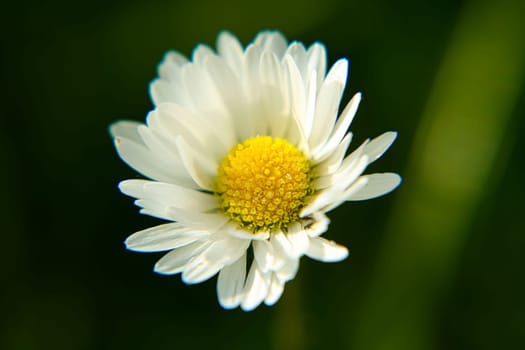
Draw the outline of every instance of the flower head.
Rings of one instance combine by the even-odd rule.
[[[135,198],[141,212],[171,222],[134,233],[125,240],[128,249],[142,252],[169,251],[155,265],[155,272],[168,275],[182,273],[182,280],[189,284],[202,282],[218,274],[217,291],[220,304],[225,308],[253,309],[262,303],[272,306],[279,298],[286,282],[294,278],[302,255],[325,262],[340,261],[348,256],[347,248],[321,237],[330,223],[326,213],[346,201],[370,199],[390,192],[400,183],[400,176],[392,173],[362,175],[366,167],[381,156],[395,140],[396,132],[387,132],[372,140],[367,140],[351,153],[346,155],[352,136],[347,130],[356,112],[361,96],[357,93],[339,115],[338,113],[348,71],[348,61],[340,58],[326,74],[326,52],[323,45],[315,43],[307,49],[299,42],[288,43],[280,32],[266,31],[258,34],[254,41],[244,49],[235,37],[224,31],[218,36],[217,52],[204,45],[197,46],[190,61],[177,52],[168,52],[159,67],[159,77],[151,83],[150,90],[155,109],[147,115],[146,124],[124,121],[113,124],[111,130],[120,158],[150,180],[125,180],[118,185],[122,192]]]

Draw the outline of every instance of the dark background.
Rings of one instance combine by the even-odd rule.
[[[525,236],[524,199],[525,99],[525,1],[487,1],[366,1],[322,0],[248,2],[239,0],[209,1],[29,1],[1,5],[2,126],[0,130],[1,235],[0,272],[1,349],[154,349],[158,348],[281,349],[514,349],[525,343]],[[234,32],[246,46],[259,30],[268,28],[280,29],[290,40],[320,41],[327,45],[330,65],[339,57],[349,57],[352,66],[344,102],[359,90],[365,95],[352,129],[357,143],[388,130],[399,130],[399,138],[382,160],[372,165],[369,171],[394,171],[403,175],[404,183],[394,194],[371,201],[347,203],[331,213],[332,224],[325,236],[350,247],[351,258],[331,266],[303,258],[298,278],[288,284],[281,300],[274,308],[262,306],[250,313],[221,310],[215,296],[215,279],[196,286],[185,286],[178,278],[155,275],[151,268],[161,254],[138,254],[126,251],[122,242],[128,234],[161,222],[138,214],[130,199],[120,194],[115,185],[122,179],[139,177],[116,157],[107,127],[118,119],[142,120],[151,106],[147,88],[165,51],[172,48],[188,55],[199,41],[214,46],[217,33],[224,28]]]

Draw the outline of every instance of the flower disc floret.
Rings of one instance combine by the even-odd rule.
[[[222,161],[219,167],[216,188],[219,197],[220,207],[235,221],[242,227],[253,231],[279,229],[286,230],[287,226],[299,219],[299,211],[304,206],[305,200],[311,191],[310,163],[301,151],[284,139],[267,136],[257,136],[248,139],[232,148],[226,157]]]

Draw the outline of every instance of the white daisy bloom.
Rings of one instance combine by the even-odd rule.
[[[125,242],[127,249],[142,252],[170,251],[155,264],[155,272],[168,275],[180,273],[186,284],[200,283],[218,274],[217,289],[219,303],[226,309],[240,307],[248,312],[261,304],[272,305],[281,297],[285,283],[293,279],[303,255],[323,262],[335,262],[345,259],[349,253],[345,247],[320,236],[328,229],[329,220],[325,214],[346,201],[364,200],[384,195],[398,186],[401,177],[393,173],[362,175],[366,167],[381,156],[396,138],[396,132],[387,132],[371,141],[367,140],[351,153],[346,155],[352,136],[347,130],[356,112],[362,95],[356,94],[342,111],[338,113],[348,71],[348,60],[340,59],[326,72],[326,49],[321,43],[315,43],[306,49],[300,41],[288,44],[281,32],[263,31],[245,48],[227,31],[218,36],[216,52],[204,45],[196,46],[190,61],[178,52],[168,52],[159,67],[159,76],[150,86],[155,109],[147,115],[146,124],[124,121],[113,124],[111,130],[118,153],[125,162],[150,180],[125,180],[118,187],[125,194],[135,198],[141,212],[170,222],[138,232],[128,237]]]

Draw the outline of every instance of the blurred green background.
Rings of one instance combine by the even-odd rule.
[[[524,199],[525,97],[525,1],[310,0],[249,2],[238,0],[210,1],[44,1],[30,0],[2,5],[2,127],[0,131],[2,251],[0,257],[1,301],[0,349],[207,349],[376,349],[385,350],[518,348],[525,344],[525,234]],[[399,171],[405,182],[391,195],[371,201],[348,203],[331,213],[332,224],[325,236],[350,247],[350,258],[333,266],[303,259],[298,278],[288,284],[280,303],[270,308],[263,306],[250,313],[221,310],[216,300],[214,280],[188,288],[176,277],[154,275],[151,267],[162,254],[139,254],[126,251],[122,242],[128,234],[161,222],[138,214],[130,199],[119,194],[116,185],[120,180],[138,176],[118,159],[107,131],[109,124],[119,119],[142,120],[151,107],[147,88],[165,51],[172,48],[188,55],[199,41],[213,46],[219,30],[228,28],[246,45],[260,29],[278,28],[291,40],[326,43],[330,64],[340,57],[350,58],[351,71],[344,102],[359,90],[365,95],[352,128],[357,143],[388,130],[399,130],[399,137],[390,151],[367,171]]]

